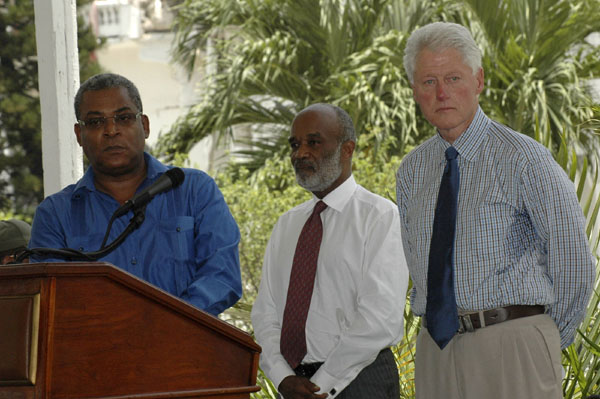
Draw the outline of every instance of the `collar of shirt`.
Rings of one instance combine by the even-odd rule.
[[[490,120],[485,114],[479,106],[474,118],[469,126],[458,138],[452,145],[442,138],[438,131],[435,139],[437,146],[441,152],[441,163],[445,163],[445,158],[443,154],[448,147],[453,146],[458,152],[461,158],[467,161],[475,161],[477,158],[478,150],[488,133],[487,126]]]
[[[142,188],[152,183],[161,174],[165,172],[168,168],[148,153],[144,152],[144,156],[147,167],[147,177],[139,188]],[[94,173],[93,168],[89,165],[83,177],[76,183],[75,188],[72,193],[72,197],[78,196],[85,192],[97,191],[94,182]]]
[[[345,181],[332,191],[323,198],[322,201],[325,202],[328,207],[333,209],[338,212],[341,212],[350,199],[357,187],[357,184],[352,174]],[[310,206],[309,208],[311,213],[317,202],[322,200],[313,195],[312,200],[308,203]]]

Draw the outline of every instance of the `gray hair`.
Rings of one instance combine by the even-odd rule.
[[[338,139],[340,143],[347,141],[351,141],[356,142],[356,135],[354,125],[351,117],[346,111],[339,107],[335,105],[327,103],[315,103],[306,108],[319,107],[326,107],[334,111],[336,115],[338,122],[340,126],[340,136]]]
[[[463,26],[455,23],[443,22],[436,22],[424,26],[414,31],[410,36],[407,42],[403,60],[405,69],[410,83],[414,84],[414,76],[417,56],[422,50],[426,48],[433,52],[437,52],[452,48],[458,50],[463,57],[463,61],[471,68],[475,75],[482,66],[482,53],[469,31]]]
[[[121,75],[109,73],[104,73],[93,76],[84,82],[79,88],[75,97],[74,104],[74,108],[77,121],[80,119],[80,108],[84,93],[88,91],[94,91],[113,88],[125,88],[127,91],[130,98],[134,103],[138,109],[139,112],[143,112],[142,101],[137,87],[129,80]]]

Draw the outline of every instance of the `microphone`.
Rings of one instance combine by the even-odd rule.
[[[132,199],[128,200],[114,212],[113,218],[116,218],[126,214],[130,210],[139,208],[152,200],[156,195],[177,187],[184,181],[185,175],[181,168],[171,168],[162,175],[152,184],[144,189],[133,197]]]

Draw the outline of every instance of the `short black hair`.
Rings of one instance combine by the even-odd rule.
[[[134,83],[128,79],[120,75],[111,73],[96,74],[84,82],[79,88],[74,100],[74,107],[76,119],[80,120],[80,109],[83,96],[86,91],[93,91],[106,89],[124,87],[127,91],[129,96],[136,106],[139,112],[143,112],[142,101],[138,90]]]

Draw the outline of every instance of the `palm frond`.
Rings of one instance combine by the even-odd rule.
[[[600,353],[598,346],[600,339],[600,319],[597,314],[600,307],[600,279],[597,274],[593,295],[580,328],[577,333],[573,344],[563,351],[563,364],[566,374],[563,384],[564,397],[571,399],[585,398],[591,394],[600,392]],[[578,155],[575,146],[569,145],[564,136],[559,149],[555,157],[556,161],[561,165],[574,183],[587,223],[586,228],[592,253],[597,260],[600,255],[599,250],[598,211],[600,207],[600,189],[599,166],[597,157],[591,159],[584,155]]]

